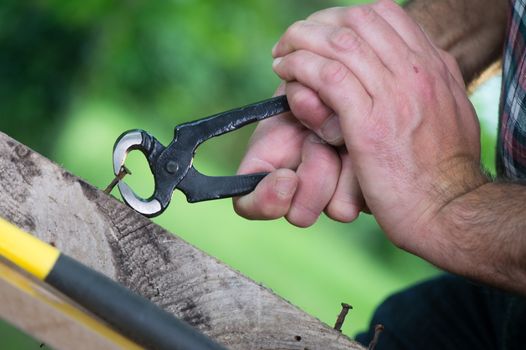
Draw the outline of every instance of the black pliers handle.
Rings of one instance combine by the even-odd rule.
[[[238,129],[248,124],[289,111],[289,105],[285,96],[280,96],[191,122],[178,125],[175,129],[173,140],[166,148],[153,136],[142,130],[131,130],[124,133],[117,139],[113,152],[113,167],[115,175],[119,174],[124,163],[128,152],[132,150],[139,150],[145,155],[154,178],[155,186],[153,195],[149,199],[144,199],[136,195],[130,187],[121,179],[118,183],[118,187],[125,202],[135,210],[146,216],[152,217],[160,214],[166,209],[170,202],[173,191],[177,188],[185,194],[188,202],[194,202],[243,195],[251,192],[267,173],[260,173],[244,175],[214,177],[201,174],[192,165],[195,152],[198,146],[210,138]]]

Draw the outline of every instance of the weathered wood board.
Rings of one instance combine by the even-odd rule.
[[[231,349],[363,349],[360,345],[284,300],[268,289],[258,284],[143,217],[112,197],[105,194],[4,134],[0,133],[0,215],[43,240],[54,244],[65,253],[114,279],[191,324],[220,343]]]

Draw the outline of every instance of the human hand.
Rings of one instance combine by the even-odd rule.
[[[285,216],[288,221],[297,226],[304,227],[312,225],[323,211],[334,220],[349,222],[355,219],[363,206],[363,199],[352,170],[349,157],[344,147],[333,148],[344,144],[337,118],[330,120],[335,114],[321,102],[316,93],[298,83],[291,82],[279,88],[277,94],[287,93],[290,106],[295,111],[293,115],[289,113],[263,121],[258,126],[252,137],[250,146],[239,168],[239,173],[249,173],[267,171],[271,173],[263,179],[253,192],[245,196],[234,199],[234,209],[241,215],[251,219],[273,219]]]
[[[420,253],[441,237],[429,237],[427,227],[440,210],[451,201],[488,181],[480,169],[480,132],[475,112],[466,95],[461,74],[453,58],[433,45],[422,30],[400,7],[390,0],[382,0],[371,5],[348,8],[334,8],[316,13],[306,21],[301,21],[290,27],[274,48],[274,70],[285,82],[297,82],[314,91],[323,104],[338,115],[342,133],[354,172],[368,207],[394,243],[409,251]],[[292,113],[296,114],[296,107],[291,105]],[[304,119],[314,118],[308,115]]]

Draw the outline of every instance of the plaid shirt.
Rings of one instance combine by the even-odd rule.
[[[503,60],[503,73],[499,128],[497,146],[497,171],[499,176],[515,179],[526,179],[526,18],[525,14],[526,0],[511,0],[511,13],[509,19],[508,31]]]

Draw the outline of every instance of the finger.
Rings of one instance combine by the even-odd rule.
[[[333,147],[331,147],[314,134],[310,134],[306,139],[304,143],[301,163],[297,171],[297,175],[299,179],[297,190],[292,201],[290,209],[286,217],[289,222],[300,227],[308,227],[315,223],[319,216],[330,201],[336,187],[340,170],[340,160]]]
[[[391,0],[381,0],[372,5],[376,12],[380,14],[400,35],[406,42],[411,49],[421,55],[427,56],[428,59],[436,65],[445,65],[455,82],[465,89],[465,83],[462,74],[454,57],[450,55],[436,46],[431,39],[418,23],[412,18],[408,14],[403,8]]]
[[[350,222],[354,221],[365,207],[365,202],[356,176],[355,175],[352,163],[346,149],[343,147],[339,150],[341,161],[341,170],[336,189],[334,194],[326,208],[325,211],[328,216],[333,219],[342,222]]]
[[[257,172],[270,172],[279,168],[297,169],[301,156],[301,149],[304,138],[309,134],[308,130],[300,125],[290,111],[274,117],[260,121],[250,139],[248,148],[242,160],[238,169],[238,174],[245,174]],[[278,96],[286,94],[286,82],[282,81],[273,96]],[[277,144],[286,145],[278,152],[272,147]]]
[[[259,123],[251,138],[247,151],[241,162],[238,170],[238,174],[244,174],[265,171],[272,171],[276,169],[283,168],[296,169],[301,159],[301,148],[304,140],[309,131],[299,123],[295,119],[289,112],[285,114],[271,118]],[[276,145],[281,145],[277,149]]]
[[[381,0],[371,5],[366,5],[373,8],[379,16],[397,32],[411,50],[427,57],[427,65],[432,64],[436,66],[445,65],[455,82],[465,89],[465,84],[463,77],[456,61],[452,56],[436,47],[417,22],[412,19],[401,7],[391,0]],[[369,31],[360,29],[363,28],[352,18],[352,14],[358,9],[352,8],[343,8],[333,8],[318,12],[309,17],[308,20],[330,25],[347,26],[355,29],[358,34],[367,40]],[[399,64],[402,72],[408,65]]]
[[[289,211],[291,202],[298,180],[296,175],[292,169],[296,169],[301,159],[301,149],[308,130],[298,123],[290,113],[286,113],[266,120],[259,123],[251,138],[250,144],[238,170],[238,174],[244,174],[260,172],[271,172],[258,185],[253,192],[233,200],[235,211],[240,215],[250,219],[270,219],[282,217]],[[285,83],[281,83],[274,95],[281,95],[285,93]],[[273,146],[277,144],[284,146],[278,150]]]
[[[277,57],[281,57],[297,50],[305,50],[310,51],[327,58],[339,61],[346,65],[358,78],[366,88],[370,95],[374,96],[377,91],[384,91],[385,81],[390,77],[391,73],[373,50],[368,42],[364,41],[354,30],[346,27],[330,25],[313,21],[299,21],[290,27],[278,43],[274,52]]]
[[[287,81],[297,81],[308,87],[318,93],[323,102],[337,114],[341,119],[343,116],[350,117],[354,116],[363,118],[370,114],[372,106],[372,102],[371,98],[361,83],[346,66],[336,61],[330,60],[307,51],[300,50],[292,53],[282,58],[275,59],[273,66],[275,72],[283,79]]]
[[[331,109],[326,106],[320,99],[317,93],[311,89],[297,82],[291,82],[286,84],[286,92],[289,104],[294,115],[301,123],[314,132],[325,141],[333,145],[343,145],[343,138],[338,118]]]
[[[413,51],[422,52],[426,52],[434,47],[429,38],[424,32],[418,23],[412,18],[409,15],[406,11],[392,0],[380,0],[371,5],[374,9],[386,22],[390,24],[395,31],[399,34]]]
[[[265,220],[276,219],[284,216],[289,212],[294,194],[298,185],[298,177],[291,169],[279,169],[266,176],[256,187],[254,191],[242,197],[234,198],[234,208],[237,214],[248,219],[257,220]]]
[[[431,58],[436,58],[435,62],[439,64],[441,63],[445,64],[453,78],[461,87],[465,87],[465,83],[462,74],[454,57],[436,46],[431,39],[418,23],[401,7],[392,0],[380,0],[371,6],[398,32],[412,50],[420,53],[426,55]]]
[[[456,60],[452,55],[445,51],[438,49],[436,50],[439,54],[443,62],[444,62],[455,81],[462,89],[466,88],[465,82],[463,76]]]
[[[393,72],[400,72],[400,69],[408,59],[412,50],[404,39],[380,14],[376,12],[374,7],[370,5],[363,5],[344,8],[333,8],[318,12],[309,17],[310,20],[328,24],[350,28],[369,45],[383,63]]]

